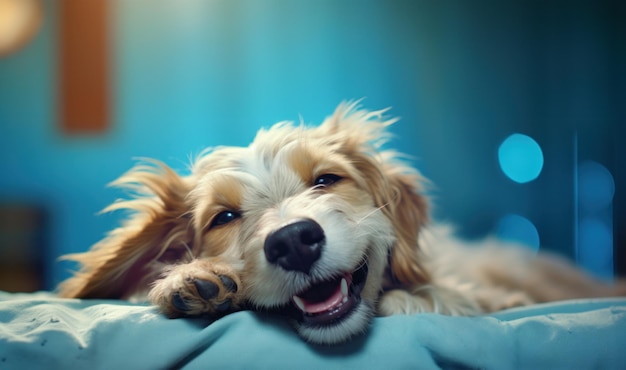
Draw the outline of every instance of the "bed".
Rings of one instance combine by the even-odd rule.
[[[301,341],[283,318],[246,311],[229,315],[213,322],[206,319],[165,319],[152,306],[113,300],[60,299],[49,293],[0,293],[0,369],[130,369],[195,368],[349,369],[353,368],[416,369],[462,368],[499,369],[549,369],[626,368],[626,298],[567,301],[515,309],[481,317],[450,317],[434,314],[424,314],[375,318],[368,333],[340,346],[327,347],[311,345]]]

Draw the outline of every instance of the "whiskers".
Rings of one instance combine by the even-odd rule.
[[[388,206],[389,206],[389,203],[386,203],[376,208],[368,213],[360,219],[356,221],[356,225],[359,226],[361,225],[363,221],[364,221],[370,217],[383,209]]]

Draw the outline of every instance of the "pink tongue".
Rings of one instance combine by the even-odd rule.
[[[321,302],[309,302],[302,298],[302,302],[304,305],[304,311],[314,314],[317,313],[328,311],[342,302],[343,298],[343,294],[341,292],[340,283],[337,288],[333,294],[326,300]]]
[[[326,300],[319,302],[310,302],[305,299],[300,297],[301,300],[304,306],[304,311],[308,313],[315,314],[327,311],[329,311],[343,302],[344,296],[341,291],[341,279],[336,287],[334,291]],[[346,280],[348,287],[350,286],[351,282],[351,276],[347,273],[343,278]]]

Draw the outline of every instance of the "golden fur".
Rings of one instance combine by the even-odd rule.
[[[387,138],[386,127],[395,120],[384,118],[384,111],[367,112],[352,104],[343,104],[317,128],[283,122],[260,132],[250,146],[244,148],[222,147],[202,153],[193,164],[189,176],[181,176],[157,160],[136,167],[113,183],[137,192],[136,198],[115,203],[106,210],[131,210],[128,220],[87,252],[66,257],[80,263],[82,269],[60,286],[61,297],[127,298],[147,296],[169,317],[208,315],[217,316],[245,308],[286,313],[292,318],[297,331],[308,341],[327,344],[338,343],[366,330],[372,316],[430,311],[448,314],[473,315],[523,304],[570,298],[626,294],[626,285],[621,281],[612,286],[598,282],[554,256],[538,256],[492,239],[473,247],[453,238],[447,229],[428,224],[428,208],[419,173],[401,162],[394,151],[380,149]],[[285,242],[296,235],[295,247]]]

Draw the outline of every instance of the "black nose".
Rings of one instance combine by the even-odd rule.
[[[318,223],[310,219],[301,219],[280,228],[270,233],[265,242],[264,248],[266,259],[271,263],[276,264],[289,271],[300,271],[308,274],[312,266],[319,258],[325,241],[324,231]]]

